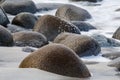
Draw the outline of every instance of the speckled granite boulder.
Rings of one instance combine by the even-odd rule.
[[[77,53],[75,54],[78,54],[80,56],[88,56],[95,55],[95,56],[99,54],[101,50],[101,48],[97,41],[96,42],[93,38],[83,35],[81,35],[69,33],[62,33],[60,34],[55,38],[54,43],[64,44],[66,46],[70,48],[74,51]]]
[[[47,44],[48,44],[48,42],[45,36],[37,32],[27,31],[23,31],[19,32],[13,33],[13,38],[16,46],[25,46],[38,47],[38,48],[43,46]]]
[[[21,63],[19,67],[22,68],[36,68],[50,72],[66,76],[75,77],[82,78],[86,78],[91,76],[90,72],[89,71],[85,65],[81,60],[75,53],[74,51],[69,48],[59,44],[51,44],[47,45],[32,53],[25,58]]]
[[[70,23],[57,17],[50,15],[45,15],[41,17],[40,17],[38,21],[36,23],[36,25],[35,25],[33,30],[41,33],[46,36],[49,41],[52,41],[56,36],[62,32],[68,32],[73,33],[80,34],[80,31],[77,27]]]
[[[91,18],[91,17],[90,13],[86,10],[76,6],[68,4],[67,4],[65,5],[64,5],[57,9],[56,14],[56,16],[69,21],[84,21]]]

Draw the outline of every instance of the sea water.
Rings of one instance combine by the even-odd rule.
[[[116,10],[120,8],[120,0],[104,0],[101,2],[94,3],[86,2],[71,2],[67,0],[32,0],[36,3],[57,3],[72,4],[76,6],[80,7],[87,10],[92,16],[92,19],[87,20],[86,22],[90,23],[91,24],[97,28],[97,30],[93,30],[88,32],[83,32],[81,33],[86,35],[87,33],[88,35],[91,34],[101,34],[107,37],[111,38],[113,34],[118,28],[120,25],[120,11],[117,12]],[[110,61],[108,59],[104,58],[99,55],[100,56],[94,57],[95,56],[82,58],[86,60],[87,59],[94,61],[95,60],[102,62],[105,62]],[[50,10],[52,11],[47,11],[39,12],[36,14],[43,15],[47,14],[54,15],[55,15],[56,10]]]
[[[110,34],[110,32],[112,36],[113,32],[115,32],[115,31],[120,25],[120,14],[119,10],[118,12],[114,11],[119,8],[120,8],[120,0],[104,0],[101,2],[96,3],[82,2],[70,2],[67,0],[32,0],[36,3],[61,3],[72,4],[85,9],[92,15],[92,19],[85,21],[88,22],[95,26],[98,30],[102,30],[103,32],[100,33],[106,33]],[[56,10],[51,10],[53,11],[50,11],[38,13],[36,14],[42,14],[40,15],[48,14],[55,15]]]
[[[14,48],[9,47],[5,48],[6,47],[0,47],[0,53],[1,51],[0,57],[1,55],[0,61],[1,59],[0,66],[1,64],[0,73],[0,80],[20,80],[56,80],[119,80],[120,77],[115,75],[118,73],[112,68],[108,67],[106,63],[102,63],[94,65],[87,65],[92,75],[92,77],[88,79],[75,79],[69,78],[55,74],[41,71],[42,70],[32,69],[19,69],[18,66],[21,61],[28,55],[27,53],[23,53],[20,48],[12,47]],[[96,26],[97,30],[93,30],[88,32],[82,32],[82,34],[90,34],[94,33],[99,34],[103,34],[103,35],[108,37],[112,37],[112,36],[115,31],[120,25],[120,12],[115,12],[116,9],[120,8],[120,0],[104,0],[101,2],[96,3],[80,2],[74,3],[67,0],[32,0],[36,3],[64,3],[76,5],[76,6],[81,7],[87,10],[92,15],[92,19],[85,21],[90,23],[95,26]],[[84,57],[81,59],[86,60],[93,61],[104,62],[108,62],[111,60],[102,57],[101,55],[102,53],[101,54],[97,56]],[[56,11],[57,10],[50,10],[52,11],[42,12],[41,12],[36,13],[42,15],[46,14],[49,14],[54,15]],[[120,47],[116,48],[114,48],[115,51],[120,50]],[[110,51],[106,49],[107,52],[112,52]],[[111,49],[112,51],[112,48]]]

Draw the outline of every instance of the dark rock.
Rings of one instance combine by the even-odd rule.
[[[112,52],[110,53],[106,53],[102,54],[102,56],[110,59],[115,59],[119,57],[120,57],[120,52],[114,52],[116,53]]]
[[[37,32],[27,31],[21,31],[23,32],[19,32],[13,33],[13,38],[16,46],[25,46],[38,47],[38,48],[43,46],[47,44],[48,44],[48,42],[46,38],[46,37],[41,34]]]
[[[42,11],[47,11],[59,8],[61,6],[65,4],[57,3],[39,3],[37,4],[36,5],[37,9],[39,12]]]
[[[6,13],[7,12],[9,14],[15,15],[21,12],[27,12],[34,13],[38,10],[37,9],[33,1],[25,0],[10,0],[6,1],[6,2],[2,4],[2,6]]]
[[[108,63],[108,66],[112,67],[116,67],[119,71],[120,69],[120,57],[117,58]]]
[[[95,39],[99,44],[101,47],[120,47],[120,41],[117,40],[112,38],[108,38],[103,35],[99,34],[92,34],[91,37]]]
[[[34,27],[34,31],[40,32],[41,33],[46,36],[48,40],[52,41],[56,36],[62,32],[67,32],[80,34],[80,32],[78,28],[72,24],[67,22],[67,21],[61,19],[57,17],[50,15],[45,15],[41,17],[40,17],[38,21]]]
[[[24,47],[23,46],[22,51],[27,52],[34,52],[36,50],[30,47]]]
[[[73,24],[81,30],[79,31],[88,31],[92,29],[97,29],[95,27],[88,23],[81,21],[72,21],[71,23]]]
[[[36,68],[47,71],[62,75],[67,76],[73,77],[84,78],[89,77],[91,76],[89,71],[85,65],[75,53],[70,49],[62,45],[58,44],[50,44],[46,46],[45,46],[34,52],[24,59],[21,63],[19,67],[22,68]]]
[[[22,26],[24,28],[29,29],[33,29],[33,28],[35,24],[38,19],[37,17],[30,13],[26,12],[22,12],[22,13],[17,14],[14,18],[12,22],[12,24],[19,25],[17,26]]]
[[[7,29],[0,25],[0,46],[13,46],[14,43],[13,38],[11,34]]]
[[[120,40],[120,26],[115,32],[113,35],[113,38]]]
[[[12,24],[8,24],[7,27],[8,31],[9,29],[11,33],[13,33],[23,31],[28,31],[26,29],[21,27],[21,26],[14,25]]]
[[[99,46],[98,42],[97,42],[93,39],[90,37],[83,35],[74,34],[70,33],[62,33],[60,34],[55,38],[54,43],[58,43],[63,44],[68,47],[72,49],[72,50],[76,52],[76,54],[78,54],[80,56],[88,56],[95,55],[95,56],[99,54],[101,50],[100,46]]]
[[[79,7],[72,5],[68,4],[70,5],[66,4],[68,5],[61,6],[61,7],[57,9],[56,14],[56,16],[69,21],[85,21],[86,19],[90,19],[91,17],[91,16],[88,11]]]
[[[119,8],[114,11],[120,11],[120,8]]]
[[[0,6],[0,25],[6,26],[6,25],[10,23],[10,22],[6,14],[2,8]]]

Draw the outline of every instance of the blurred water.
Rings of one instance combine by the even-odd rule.
[[[88,20],[87,22],[88,22],[95,26],[100,30],[104,30],[102,31],[106,33],[106,37],[107,35],[107,34],[111,33],[109,36],[113,34],[113,33],[120,25],[120,12],[116,12],[115,10],[119,8],[120,8],[120,0],[104,0],[101,2],[96,3],[80,2],[75,2],[77,3],[70,2],[67,0],[32,0],[36,3],[41,3],[39,2],[44,3],[67,3],[75,5],[79,7],[81,7],[87,10],[92,15],[92,19]],[[51,11],[39,13],[36,14],[39,14],[43,15],[45,14],[49,14],[54,15],[56,10]]]
[[[120,26],[120,11],[118,12],[114,11],[119,8],[120,8],[120,0],[104,0],[101,2],[94,3],[84,2],[70,2],[67,0],[32,0],[36,3],[61,3],[72,4],[85,9],[92,15],[92,19],[85,21],[91,23],[93,25],[97,28],[97,30],[93,30],[88,32],[81,32],[81,33],[86,35],[95,34],[101,34],[107,37],[111,38],[116,29]],[[97,60],[99,62],[108,62],[109,60],[104,58],[100,56],[94,57],[95,56],[91,56],[91,57],[82,58],[86,60],[87,59],[91,61],[95,61]],[[48,14],[55,15],[56,10],[50,10],[52,11],[48,11],[36,13],[37,14],[43,15]]]
[[[23,69],[13,68],[18,66],[22,59],[28,55],[22,52],[21,53],[21,48],[2,48],[1,46],[0,53],[1,51],[0,58],[1,62],[0,63],[0,67],[5,67],[4,68],[6,69],[3,69],[1,68],[0,73],[0,80],[5,80],[9,79],[12,80],[16,80],[16,76],[17,76],[17,80],[21,80],[22,77],[22,80],[41,80],[39,79],[48,80],[119,80],[120,78],[119,76],[116,76],[116,72],[115,72],[114,68],[111,68],[107,66],[107,63],[102,63],[91,65],[87,65],[89,69],[92,74],[92,77],[88,79],[83,79],[69,78],[62,76],[57,75],[55,74],[44,72],[39,70],[29,69]],[[82,34],[90,34],[94,33],[98,34],[102,34],[109,37],[112,37],[113,32],[120,26],[120,12],[115,12],[116,9],[120,8],[120,0],[104,0],[101,2],[96,3],[80,2],[74,3],[67,0],[32,0],[36,3],[66,3],[75,5],[79,7],[81,7],[85,9],[90,12],[91,16],[92,14],[92,19],[91,19],[85,22],[88,22],[97,27],[98,29],[99,30],[95,30],[87,32],[82,32]],[[111,60],[101,57],[103,56],[99,55],[97,56],[83,57],[82,60],[89,61],[104,62],[108,62]],[[111,49],[104,48],[102,49],[102,53],[110,52],[114,52],[115,51],[120,50],[120,46],[119,48],[109,48]],[[43,14],[49,14],[54,15],[56,11],[57,10],[53,10],[51,11],[39,12],[35,14],[45,15]],[[9,15],[9,18],[13,18],[14,16]],[[8,67],[14,67],[12,68],[7,68]]]
[[[36,3],[69,3],[69,1],[67,0],[32,0]]]

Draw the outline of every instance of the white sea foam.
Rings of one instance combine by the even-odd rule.
[[[70,1],[66,0],[32,0],[36,3],[68,3]]]
[[[81,2],[77,3],[72,3],[67,0],[61,0],[63,1],[59,0],[32,0],[36,3],[41,3],[39,2],[44,3],[66,3],[73,4],[79,7],[81,7],[85,9],[90,12],[91,16],[92,14],[92,19],[91,19],[86,22],[88,22],[94,25],[99,29],[105,30],[103,31],[106,32],[114,32],[120,25],[120,19],[116,19],[115,21],[115,18],[119,18],[120,12],[115,12],[116,9],[120,8],[120,0],[103,0],[102,2],[96,3]],[[57,10],[55,10],[46,12],[38,13],[36,14],[43,14],[41,15],[45,14],[49,14],[54,15],[56,11]],[[97,5],[98,6],[89,6],[90,4],[95,5]],[[101,4],[99,5],[96,4]]]
[[[103,57],[100,55],[96,56],[92,56],[80,58],[84,61],[89,61],[102,62],[108,62],[112,61],[108,59]]]
[[[91,19],[85,22],[88,22],[95,26],[98,29],[96,30],[92,30],[88,32],[83,32],[81,33],[87,35],[96,34],[101,34],[109,38],[111,38],[113,34],[120,25],[120,12],[116,12],[115,10],[119,8],[120,8],[120,0],[103,0],[102,2],[94,3],[82,2],[72,3],[67,0],[32,0],[36,3],[41,3],[39,2],[44,3],[67,3],[72,4],[85,9],[92,15],[92,19]],[[89,57],[86,57],[82,59],[94,61],[96,60],[100,62],[108,62],[109,60],[100,56],[93,56]],[[55,15],[56,10],[51,10],[53,11],[49,11],[37,13],[37,15],[41,14],[40,15],[48,14]]]

